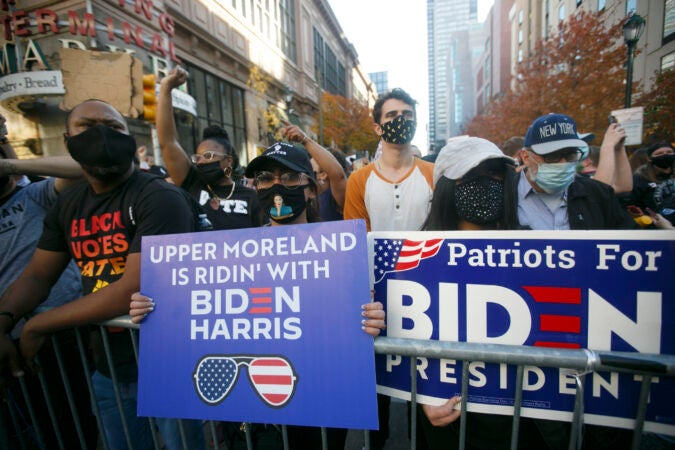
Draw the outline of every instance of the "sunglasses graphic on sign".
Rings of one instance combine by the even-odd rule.
[[[214,406],[222,402],[229,394],[238,379],[240,366],[247,366],[249,381],[260,399],[269,406],[276,408],[280,408],[286,405],[293,396],[298,378],[293,367],[289,361],[283,357],[277,356],[221,355],[204,356],[198,363],[193,374],[194,384],[199,397],[207,404]]]

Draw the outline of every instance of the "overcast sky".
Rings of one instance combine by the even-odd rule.
[[[359,61],[366,72],[388,71],[389,88],[400,87],[410,93],[413,98],[417,100],[418,125],[414,143],[426,154],[427,144],[428,94],[426,1],[416,0],[328,0],[347,38],[355,47],[359,56]],[[479,20],[484,17],[492,4],[492,0],[479,0]]]

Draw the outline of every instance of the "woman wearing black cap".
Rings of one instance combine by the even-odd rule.
[[[292,145],[281,142],[277,142],[266,150],[263,154],[251,161],[247,167],[245,173],[246,177],[254,180],[262,212],[269,221],[270,226],[319,222],[320,218],[316,200],[317,188],[314,172],[306,152]]]
[[[174,183],[189,192],[199,204],[216,230],[256,227],[260,225],[260,214],[257,198],[253,190],[233,180],[233,173],[239,166],[238,157],[231,144],[227,132],[214,124],[204,129],[203,138],[190,160],[178,141],[172,106],[171,90],[185,83],[187,76],[186,72],[177,66],[161,81],[158,101],[157,120],[156,128],[163,159],[169,174]]]
[[[245,176],[254,180],[262,211],[267,217],[269,226],[296,225],[321,221],[316,201],[317,187],[313,169],[307,152],[287,143],[277,142],[251,161],[247,167]],[[321,448],[322,444],[321,429],[316,427],[287,426],[290,449],[310,449]],[[361,319],[363,332],[376,337],[385,326],[385,313],[381,302],[370,302],[362,305]],[[140,323],[146,315],[154,309],[154,301],[136,292],[132,297],[129,314],[133,323]],[[329,428],[327,432],[328,450],[343,450],[345,445],[347,429]],[[285,208],[282,216],[277,215],[275,201],[279,204],[279,196]]]

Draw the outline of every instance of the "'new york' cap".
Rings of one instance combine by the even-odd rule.
[[[540,117],[535,120],[528,129],[524,141],[524,147],[531,148],[534,153],[541,155],[546,155],[565,148],[586,148],[588,145],[584,140],[580,139],[577,130],[576,124],[572,118],[563,114],[550,114]]]

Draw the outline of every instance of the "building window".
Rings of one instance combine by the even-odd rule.
[[[523,41],[523,31],[521,28],[518,32],[518,42],[520,45]]]
[[[671,69],[675,69],[675,52],[671,52],[661,58],[661,65],[660,67],[661,71],[669,70]]]
[[[662,44],[664,45],[669,42],[675,39],[675,0],[664,0],[664,12],[663,35]]]
[[[563,21],[565,18],[565,5],[563,4],[564,5],[560,5],[558,9],[558,19],[559,21]]]
[[[295,23],[295,0],[232,0],[232,7],[254,27],[261,36],[278,48],[293,62],[297,62],[297,49]]]
[[[601,10],[605,8],[606,4],[606,0],[598,0],[598,10]]]
[[[522,24],[523,22],[524,14],[523,10],[520,10],[518,14],[518,24]]]
[[[489,55],[486,59],[485,64],[485,77],[486,81],[489,81],[491,77],[491,58]]]
[[[197,105],[197,116],[194,121],[187,120],[185,115],[177,112],[175,116],[180,145],[190,153],[194,152],[202,137],[203,130],[210,125],[218,125],[227,131],[231,142],[242,164],[246,164],[247,159],[246,144],[246,127],[244,109],[244,92],[239,88],[199,68],[186,64],[189,73],[188,82],[188,92],[195,98]]]
[[[460,93],[456,93],[455,96],[455,102],[454,115],[455,123],[460,123],[463,117],[463,101],[462,94]]]
[[[297,51],[295,27],[295,4],[294,0],[280,0],[280,33],[281,49],[288,58],[297,63]]]
[[[519,49],[518,51],[517,62],[519,62],[519,63],[523,61],[523,53],[522,49]]]
[[[346,97],[346,70],[343,64],[339,62],[335,54],[325,42],[323,38],[315,27],[313,33],[314,57],[315,74],[321,81],[322,88],[328,92]]]
[[[636,10],[636,6],[637,0],[627,0],[626,5],[626,14],[637,11]]]

